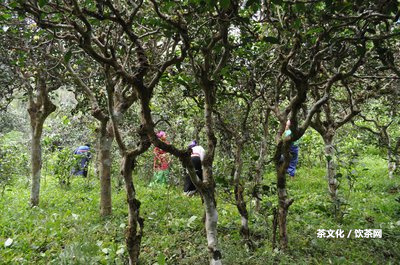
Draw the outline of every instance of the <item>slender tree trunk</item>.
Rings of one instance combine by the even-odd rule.
[[[204,187],[202,190],[202,194],[204,198],[204,202],[206,215],[206,229],[210,261],[210,265],[222,265],[222,256],[218,246],[217,228],[218,220],[218,215],[216,207],[215,192],[215,181],[214,181],[212,168],[214,157],[215,148],[217,141],[214,132],[214,124],[212,115],[213,111],[213,105],[215,101],[213,94],[215,88],[213,86],[211,82],[204,77],[202,87],[205,96],[204,109],[205,129],[208,142],[208,149],[203,162],[203,179]]]
[[[134,185],[132,179],[132,173],[134,166],[135,161],[135,157],[126,153],[123,157],[121,167],[121,173],[124,177],[126,190],[127,194],[128,212],[128,226],[126,230],[126,241],[127,251],[129,255],[129,265],[137,265],[139,258],[141,241],[143,233],[144,222],[140,215],[140,201],[136,199],[136,194]]]
[[[288,199],[286,188],[286,171],[288,167],[290,160],[290,156],[289,152],[290,144],[289,142],[280,142],[277,147],[277,150],[275,154],[275,159],[277,175],[277,188],[279,205],[278,210],[278,220],[280,240],[280,249],[284,251],[286,250],[288,245],[287,224],[287,219],[288,209],[294,200],[292,199]],[[281,155],[283,155],[283,162],[281,159]]]
[[[277,212],[277,208],[275,208],[277,207],[273,208],[273,214],[272,231],[272,249],[273,251],[276,247],[276,234],[278,222],[277,218],[278,214]]]
[[[100,183],[101,187],[100,198],[100,216],[106,216],[111,215],[112,211],[111,181],[111,168],[112,162],[111,149],[113,140],[113,136],[110,132],[111,128],[107,131],[107,122],[102,122],[99,135],[99,161]]]
[[[396,141],[396,145],[394,150],[395,162],[395,167],[394,172],[396,175],[399,171],[400,161],[400,137],[398,137]]]
[[[246,203],[244,197],[244,186],[241,184],[240,179],[242,173],[243,161],[241,156],[242,154],[243,142],[238,140],[235,155],[235,161],[234,184],[234,191],[236,203],[237,208],[241,217],[241,226],[240,233],[245,240],[249,240],[250,236],[250,232],[248,222],[249,215],[246,207]]]
[[[209,186],[202,194],[204,199],[205,213],[205,224],[208,246],[209,253],[210,259],[210,265],[222,265],[222,257],[221,253],[218,248],[217,223],[218,225],[218,213],[216,208],[216,204],[214,188]]]
[[[50,114],[56,110],[56,106],[50,101],[48,94],[49,92],[46,86],[46,81],[45,76],[40,75],[38,81],[37,85],[38,87],[33,96],[34,92],[28,88],[29,98],[29,103],[28,112],[30,117],[31,131],[31,136],[32,140],[31,145],[31,155],[32,183],[30,200],[31,206],[39,206],[40,181],[41,177],[42,157],[41,140],[43,129],[43,125],[46,119]],[[34,97],[37,101],[35,103]]]
[[[266,150],[267,152],[266,143],[266,139],[263,139],[260,148],[260,156],[257,162],[255,172],[255,185],[257,189],[255,196],[255,211],[259,212],[261,207],[261,200],[262,194],[261,196],[260,190],[262,181],[263,167],[265,162]]]
[[[270,112],[270,110],[268,110],[266,114],[265,119],[262,124],[263,126],[263,133],[261,142],[260,147],[259,157],[257,163],[256,162],[255,177],[255,185],[257,189],[255,196],[256,201],[255,208],[256,211],[259,212],[261,207],[261,195],[259,191],[262,180],[263,168],[264,168],[265,158],[267,151],[267,146],[268,128],[268,124]]]
[[[337,218],[341,216],[340,206],[340,202],[338,196],[338,182],[336,178],[336,168],[337,170],[335,149],[333,141],[334,135],[334,131],[329,133],[323,136],[325,147],[326,169],[326,175],[328,183],[328,188],[332,203],[334,207],[333,209],[335,217]]]
[[[391,149],[391,148],[390,144],[387,149],[388,168],[388,174],[390,179],[392,179],[396,170],[396,158],[395,158]]]
[[[30,200],[31,206],[38,206],[39,204],[40,183],[41,175],[42,160],[41,139],[43,122],[39,121],[32,121],[31,119],[31,123],[33,123],[31,133],[32,140],[31,143],[31,160],[32,180],[31,193]]]

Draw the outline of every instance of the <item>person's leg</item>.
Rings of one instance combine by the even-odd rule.
[[[201,180],[203,179],[202,166],[200,157],[192,157],[192,163],[195,169],[196,174]],[[194,188],[193,189],[188,195],[190,196],[197,192],[197,188],[193,185]]]
[[[157,182],[158,184],[159,177],[160,179],[160,174],[161,174],[163,173],[159,170],[154,170],[153,176],[153,180],[150,182],[149,186],[151,187],[155,185]]]
[[[185,194],[186,193],[196,191],[196,188],[192,181],[191,181],[189,173],[186,174],[184,189]],[[191,161],[195,169],[197,175],[200,177],[199,174],[203,175],[202,174],[201,167],[201,161],[199,157],[191,157]],[[199,161],[200,163],[200,173],[199,170]],[[201,178],[202,180],[202,175]]]
[[[192,164],[193,164],[196,171],[197,176],[202,180],[203,180],[203,176],[201,160],[200,157],[192,157]]]
[[[296,168],[298,161],[298,146],[291,145],[290,149],[291,159],[291,160],[288,167],[287,172],[291,177],[294,177],[296,172]]]
[[[190,178],[190,176],[186,171],[185,179],[184,188],[184,192],[186,193],[192,191],[196,189]]]
[[[160,180],[159,182],[164,185],[167,185],[168,184],[169,174],[169,170],[167,169],[168,170],[163,170],[161,176],[160,175]]]

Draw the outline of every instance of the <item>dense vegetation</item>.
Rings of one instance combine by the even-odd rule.
[[[397,0],[379,1],[295,1],[268,0],[258,1],[218,0],[150,1],[68,0],[5,0],[0,6],[0,263],[13,264],[276,264],[396,263],[400,258],[400,114],[400,64],[400,4]],[[166,152],[170,173],[167,185],[154,183],[153,148],[159,152]],[[76,147],[90,143],[92,155],[87,177],[73,175],[83,157]],[[202,165],[202,175],[197,175],[188,144],[195,138],[206,150]],[[295,178],[287,176],[295,155],[292,149],[299,143],[300,157]],[[187,174],[198,190],[191,198],[183,194],[183,182]],[[158,134],[160,130],[167,132],[167,141]]]
[[[321,164],[311,166],[304,162],[299,169],[298,178],[287,183],[292,195],[296,201],[290,211],[288,228],[291,242],[289,250],[285,253],[272,248],[272,233],[273,209],[276,204],[276,198],[272,194],[263,201],[261,213],[255,212],[253,204],[250,214],[252,236],[256,249],[251,251],[243,244],[238,244],[241,240],[238,228],[240,224],[238,213],[233,203],[233,198],[223,191],[223,187],[218,187],[219,235],[225,263],[230,264],[306,264],[396,264],[400,257],[399,245],[400,219],[400,188],[398,180],[387,180],[385,161],[377,155],[367,155],[358,163],[366,165],[359,168],[360,174],[353,191],[349,191],[347,183],[343,182],[343,194],[349,194],[348,201],[347,214],[341,224],[333,220],[330,211],[330,202],[326,192],[325,173]],[[8,188],[2,196],[0,225],[2,245],[1,252],[2,264],[124,264],[126,252],[124,241],[124,232],[127,212],[124,191],[118,188],[117,180],[113,182],[113,216],[104,219],[99,216],[99,181],[93,177],[89,180],[78,178],[73,179],[70,188],[60,187],[57,179],[50,175],[44,175],[42,203],[40,207],[30,208],[27,203],[29,196],[29,190],[24,179]],[[148,187],[149,180],[142,179],[137,182],[138,196],[141,200],[145,219],[144,238],[142,245],[141,260],[147,264],[206,264],[204,229],[201,220],[203,214],[199,196],[188,198],[182,194],[182,188],[176,186],[152,188]],[[331,239],[317,238],[318,229],[340,229],[347,231],[353,230],[351,238]],[[382,239],[355,238],[354,229],[382,229]],[[264,177],[264,185],[270,185],[275,181],[274,175],[270,173]],[[12,246],[3,247],[7,237],[13,239]]]

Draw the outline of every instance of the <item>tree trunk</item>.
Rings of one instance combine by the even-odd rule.
[[[263,170],[265,161],[265,157],[267,152],[267,146],[268,128],[268,124],[270,112],[270,110],[268,110],[266,114],[265,119],[262,124],[263,128],[263,133],[261,142],[260,147],[259,157],[256,164],[255,175],[255,181],[256,191],[255,195],[256,199],[255,209],[258,213],[259,212],[261,207],[261,196],[262,196],[259,191],[261,185],[262,179]]]
[[[38,206],[39,204],[40,182],[41,176],[42,158],[41,141],[43,122],[39,121],[31,121],[32,126],[31,135],[32,139],[31,146],[31,160],[32,180],[31,193],[30,200],[31,206]]]
[[[49,97],[49,90],[46,81],[47,76],[40,72],[37,77],[37,87],[34,91],[31,86],[28,86],[29,103],[28,112],[30,117],[31,133],[32,142],[31,143],[31,159],[32,179],[32,183],[30,200],[31,206],[39,206],[39,201],[40,185],[42,161],[41,139],[43,130],[43,125],[47,117],[56,110],[56,106],[51,101]]]
[[[388,174],[390,179],[392,179],[396,170],[396,159],[393,154],[391,148],[391,146],[389,145],[387,150],[388,168]]]
[[[223,265],[221,260],[222,256],[218,248],[217,226],[218,220],[218,213],[216,209],[216,204],[214,192],[214,188],[210,187],[202,193],[204,199],[205,211],[206,215],[205,224],[208,246],[210,261],[210,265]]]
[[[277,147],[277,150],[275,154],[275,159],[277,175],[277,188],[279,204],[278,213],[278,220],[280,240],[280,248],[283,252],[286,250],[288,245],[287,224],[287,219],[288,209],[294,200],[288,198],[286,190],[286,171],[288,167],[290,160],[289,147],[290,149],[290,142],[280,142]],[[280,159],[283,154],[283,161]]]
[[[126,153],[123,157],[121,167],[121,173],[124,177],[126,190],[127,194],[128,210],[128,226],[126,230],[126,241],[127,251],[129,255],[129,265],[137,265],[138,263],[140,251],[140,247],[143,231],[144,224],[144,220],[140,216],[140,201],[135,198],[136,194],[134,186],[132,179],[132,173],[134,166],[135,161],[135,157]]]
[[[202,88],[205,96],[204,109],[205,130],[206,132],[208,142],[207,151],[203,163],[203,179],[204,187],[201,191],[204,199],[205,210],[206,214],[206,223],[205,221],[210,261],[210,265],[222,265],[222,256],[218,246],[217,232],[218,214],[216,209],[215,190],[215,181],[214,181],[212,168],[217,140],[214,133],[214,125],[212,113],[213,113],[213,105],[215,102],[214,94],[213,93],[215,88],[213,87],[212,83],[207,80],[203,79]]]
[[[396,141],[396,145],[394,149],[395,165],[394,173],[397,174],[399,173],[400,159],[400,137],[398,137]]]
[[[333,206],[333,210],[335,218],[341,217],[340,202],[338,195],[338,182],[336,178],[336,168],[337,170],[336,159],[335,148],[333,143],[334,133],[330,133],[323,136],[325,147],[326,169],[326,176],[328,183],[328,188]]]
[[[241,184],[240,179],[242,173],[243,161],[241,156],[242,154],[243,142],[238,142],[237,145],[235,155],[235,161],[234,184],[234,190],[236,205],[237,208],[241,217],[241,225],[240,234],[245,240],[249,240],[250,234],[248,223],[248,218],[249,218],[243,193],[244,193],[244,186]]]
[[[101,125],[99,137],[99,161],[100,183],[101,187],[100,198],[100,215],[104,217],[112,214],[112,210],[111,184],[111,168],[112,162],[111,149],[113,140],[113,136],[107,129],[107,122],[102,122]]]

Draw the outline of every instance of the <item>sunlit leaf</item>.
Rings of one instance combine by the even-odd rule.
[[[13,243],[13,239],[9,238],[4,242],[4,247],[8,247],[12,245]]]

